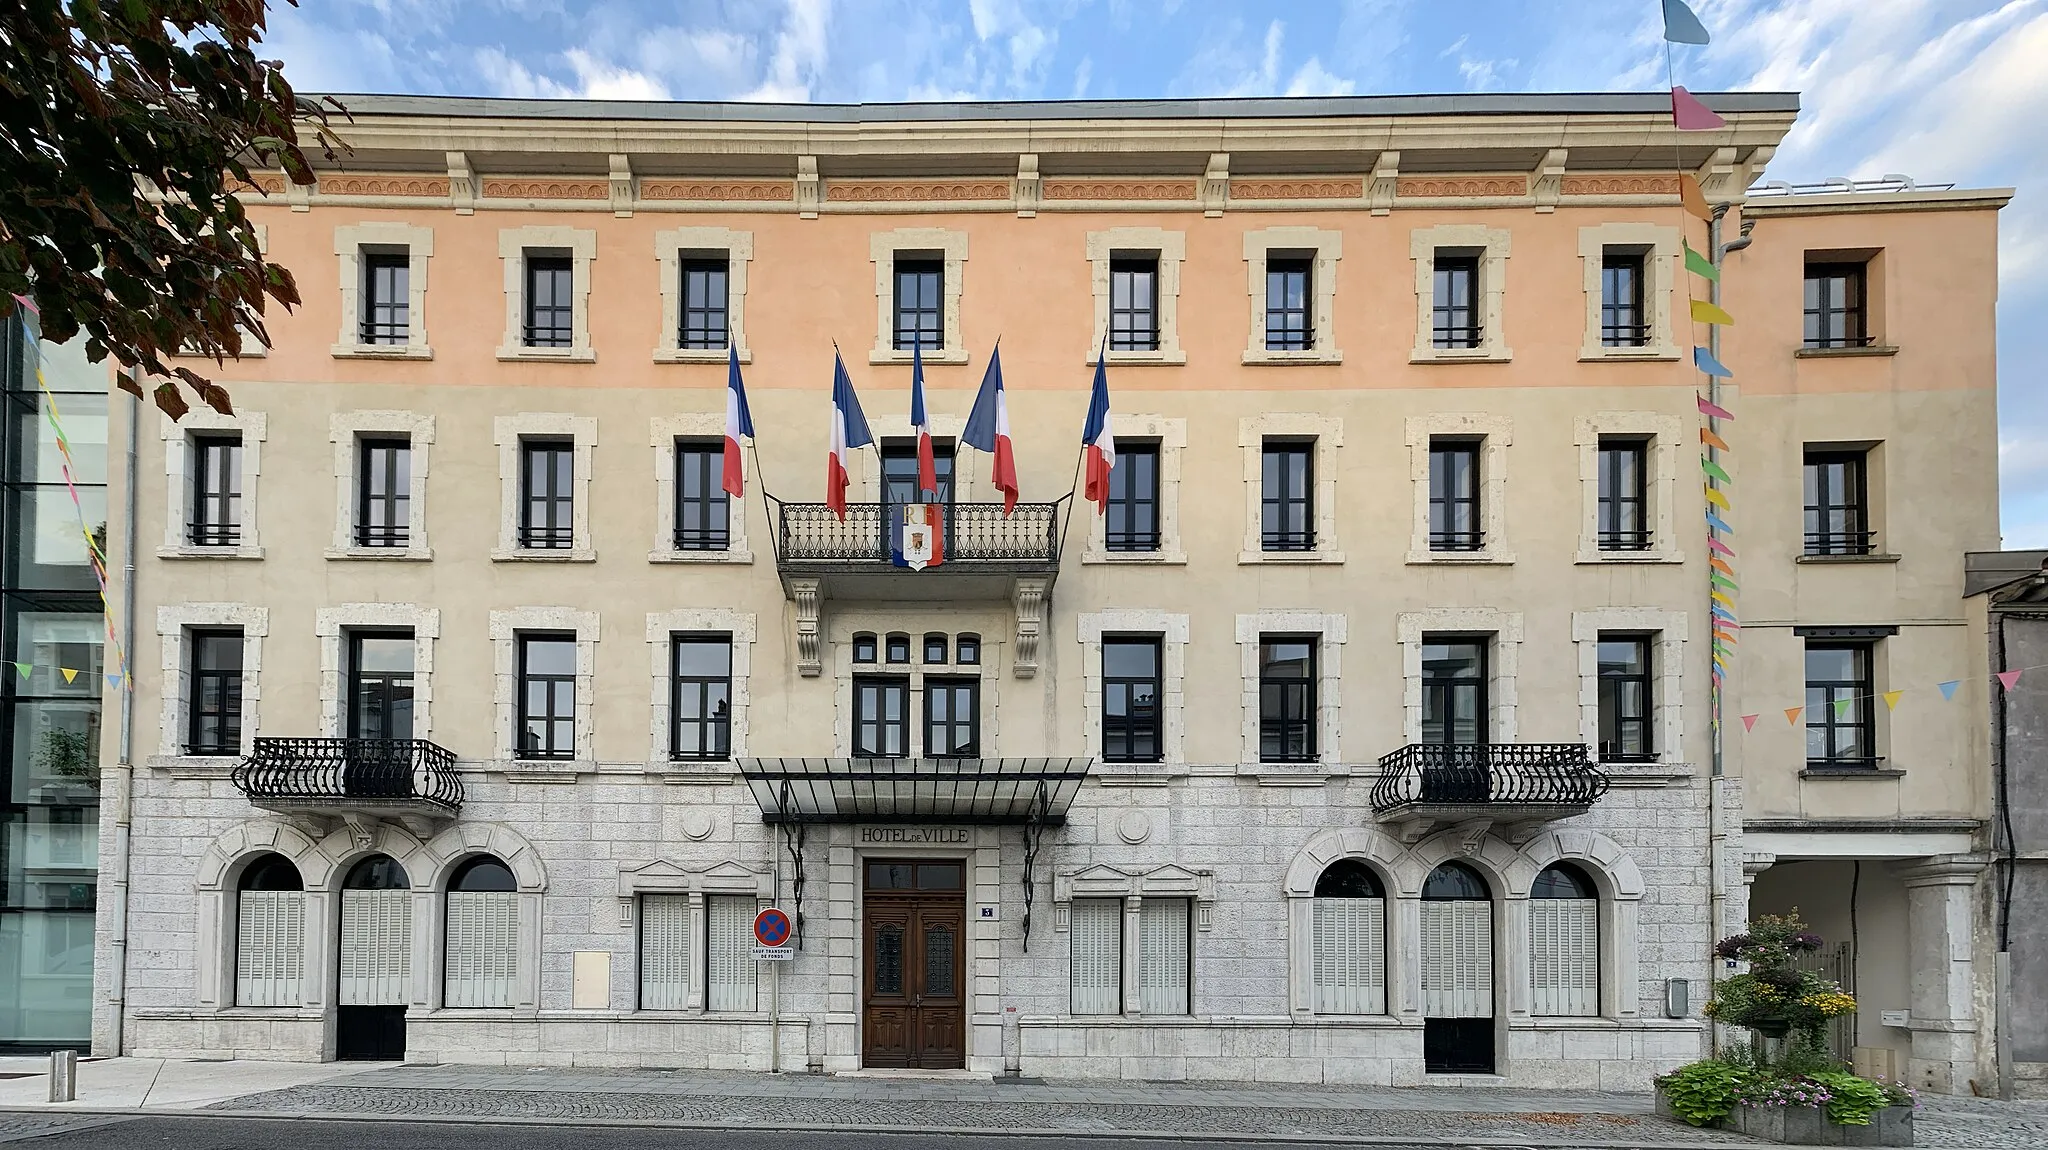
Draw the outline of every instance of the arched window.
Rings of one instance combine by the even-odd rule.
[[[302,879],[296,867],[281,855],[267,852],[248,862],[238,883],[234,1004],[249,1007],[295,1007],[301,1005],[304,950],[304,896]]]
[[[1426,1070],[1437,1073],[1493,1072],[1492,894],[1483,876],[1466,864],[1450,860],[1437,867],[1425,880],[1420,908],[1423,1015],[1425,1019],[1424,1047]]]
[[[1370,868],[1360,860],[1346,857],[1331,864],[1318,877],[1312,902],[1311,934],[1314,1011],[1319,1014],[1385,1014],[1385,900],[1382,884]]]
[[[518,942],[518,885],[508,866],[493,856],[478,856],[461,863],[451,875],[446,896],[446,941],[444,1005],[451,1008],[508,1007],[513,1004]]]
[[[1537,1016],[1594,1016],[1599,1014],[1599,905],[1597,889],[1586,873],[1574,864],[1559,862],[1542,871],[1533,884],[1528,905],[1532,1011]]]
[[[411,918],[410,881],[402,865],[386,854],[367,856],[353,866],[344,879],[341,902],[339,960],[339,1006],[402,1006],[410,1002]]]

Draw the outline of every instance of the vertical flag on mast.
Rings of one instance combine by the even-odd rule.
[[[1115,463],[1116,452],[1110,417],[1110,404],[1104,363],[1107,342],[1099,353],[1084,430],[1085,476],[1084,497],[1098,504],[1098,514],[1105,514],[1109,497],[1110,475]]]
[[[836,347],[833,387],[833,410],[826,482],[826,504],[844,522],[846,505],[845,493],[849,483],[847,461],[850,450],[872,444],[873,438],[839,353]]]
[[[961,436],[962,442],[992,456],[992,483],[1005,497],[1005,515],[1010,514],[1016,505],[1019,489],[1000,361],[999,340],[987,367],[975,401]]]
[[[911,394],[911,423],[916,436],[917,482],[919,494],[934,501],[938,498],[938,489],[933,442],[925,400],[924,379],[921,357],[921,336],[914,332],[912,389]]]
[[[729,346],[729,370],[723,460],[723,490],[736,499],[744,496],[740,438],[744,437],[750,441],[755,435],[735,346]]]

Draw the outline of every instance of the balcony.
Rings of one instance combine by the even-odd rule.
[[[429,741],[328,738],[256,738],[254,753],[235,768],[231,779],[254,806],[282,813],[330,816],[354,820],[365,816],[415,820],[449,819],[460,813],[463,795],[453,752]]]
[[[1403,837],[1413,842],[1438,825],[1482,820],[1504,826],[1537,824],[1587,813],[1610,785],[1583,744],[1411,744],[1384,756],[1380,762],[1381,774],[1371,793],[1372,806],[1380,821],[1405,824]]]

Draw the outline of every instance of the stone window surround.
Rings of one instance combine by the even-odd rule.
[[[1120,1014],[1129,1017],[1140,1016],[1142,969],[1142,905],[1146,899],[1190,902],[1190,922],[1196,931],[1210,931],[1213,919],[1214,881],[1213,870],[1191,870],[1170,862],[1143,869],[1099,864],[1054,875],[1054,932],[1070,933],[1074,899],[1115,899],[1121,902],[1120,958]],[[1197,1016],[1200,959],[1199,948],[1190,946],[1188,1016]]]
[[[162,417],[159,430],[164,443],[168,506],[164,539],[156,554],[160,559],[262,559],[265,553],[260,541],[260,510],[258,500],[262,459],[262,445],[267,436],[267,415],[259,411],[239,410],[231,417],[202,406],[188,411],[180,422]],[[190,480],[194,472],[192,442],[195,434],[213,431],[240,431],[242,479],[240,541],[234,548],[191,545],[185,535],[192,496]]]
[[[1479,413],[1439,413],[1406,418],[1405,439],[1410,451],[1414,508],[1410,548],[1406,561],[1410,564],[1512,564],[1516,554],[1507,547],[1506,497],[1508,449],[1513,443],[1513,418]],[[1443,436],[1480,440],[1480,499],[1485,542],[1480,550],[1468,552],[1436,552],[1429,549],[1430,457],[1432,440]]]
[[[1239,419],[1239,443],[1244,452],[1245,528],[1239,564],[1344,563],[1344,552],[1337,545],[1337,450],[1343,446],[1343,418],[1303,412],[1271,412]],[[1316,521],[1315,549],[1307,552],[1266,552],[1261,547],[1261,499],[1263,492],[1263,450],[1267,439],[1313,440],[1315,445],[1313,498]]]
[[[403,223],[366,221],[354,226],[337,226],[333,243],[338,260],[342,308],[339,334],[330,352],[334,358],[433,359],[433,352],[428,340],[424,299],[428,283],[428,262],[433,253],[433,230],[429,227],[419,227]],[[365,251],[403,249],[408,256],[408,341],[402,345],[365,344],[361,340],[362,301]]]
[[[1576,563],[1683,563],[1685,558],[1676,524],[1677,482],[1682,465],[1680,451],[1683,432],[1680,418],[1655,412],[1605,411],[1575,419],[1575,442],[1578,448],[1582,499],[1581,528]],[[1638,437],[1647,440],[1645,489],[1648,502],[1647,516],[1653,531],[1651,548],[1643,551],[1601,551],[1598,546],[1599,444],[1601,437]]]
[[[1681,260],[1681,231],[1671,227],[1645,223],[1612,223],[1578,228],[1579,253],[1582,260],[1586,314],[1586,323],[1580,357],[1581,362],[1666,361],[1681,358],[1671,307]],[[1602,265],[1608,249],[1618,249],[1643,255],[1642,301],[1649,332],[1645,346],[1607,347],[1602,342]]]
[[[1184,418],[1142,414],[1128,415],[1111,413],[1111,429],[1117,440],[1147,440],[1156,442],[1158,453],[1158,514],[1160,545],[1156,551],[1144,552],[1109,551],[1106,542],[1106,514],[1088,515],[1089,537],[1081,559],[1084,564],[1132,564],[1185,565],[1187,557],[1181,535],[1179,499],[1187,437],[1187,422]]]
[[[1422,647],[1426,634],[1488,635],[1492,639],[1488,659],[1489,742],[1512,743],[1518,739],[1516,682],[1523,631],[1523,614],[1486,607],[1466,608],[1440,608],[1400,613],[1397,617],[1397,638],[1402,648],[1404,723],[1404,744],[1421,742],[1423,704]]]
[[[423,740],[431,738],[431,709],[435,643],[439,633],[440,610],[407,603],[348,603],[317,609],[315,631],[320,641],[320,680],[321,730],[326,737],[338,738],[347,736],[348,632],[368,629],[411,630],[414,644],[413,692],[413,738]]]
[[[924,734],[922,694],[925,676],[980,676],[979,735],[981,758],[998,758],[1003,622],[998,616],[987,621],[973,614],[927,616],[921,623],[905,622],[910,616],[899,613],[849,613],[832,617],[830,645],[834,680],[834,756],[853,756],[853,679],[858,675],[896,676],[909,679],[909,746],[921,752]],[[950,638],[968,630],[981,635],[981,660],[978,666],[924,663],[922,637],[927,631],[944,631]],[[852,636],[862,632],[874,633],[879,643],[892,631],[910,634],[912,662],[905,664],[876,663],[855,665],[852,660]],[[949,641],[948,658],[956,654],[957,646]]]
[[[1157,636],[1161,644],[1162,726],[1162,763],[1185,764],[1186,715],[1185,708],[1186,647],[1191,638],[1188,614],[1139,609],[1112,609],[1094,613],[1084,613],[1078,617],[1078,637],[1084,648],[1084,739],[1089,755],[1099,754],[1103,733],[1102,697],[1103,683],[1102,658],[1105,636]]]
[[[1247,264],[1250,319],[1247,343],[1241,362],[1248,365],[1341,364],[1343,357],[1335,342],[1334,303],[1337,264],[1342,254],[1342,232],[1303,226],[1285,226],[1246,231],[1243,241],[1243,257]],[[1266,274],[1268,261],[1275,252],[1313,252],[1314,324],[1314,347],[1307,350],[1269,350],[1266,345]]]
[[[687,964],[689,983],[685,1012],[706,1013],[707,971],[703,949],[709,946],[707,898],[723,896],[753,897],[761,907],[772,905],[775,893],[772,872],[756,870],[731,858],[709,866],[689,867],[662,858],[640,866],[621,870],[618,878],[619,928],[634,938],[634,974],[627,984],[633,995],[635,1012],[669,1015],[677,1012],[642,1010],[638,1005],[641,951],[636,917],[642,895],[682,895],[688,898],[690,951]],[[720,1011],[719,1015],[752,1013]]]
[[[262,640],[267,636],[269,609],[258,605],[215,602],[167,605],[157,608],[157,629],[161,642],[161,712],[159,754],[167,758],[192,759],[183,751],[183,738],[190,726],[189,633],[195,629],[240,629],[243,637],[241,747],[237,758],[251,753],[258,728],[262,675]]]
[[[662,308],[661,342],[653,352],[654,363],[727,363],[728,349],[686,349],[679,346],[679,329],[683,309],[681,263],[686,254],[722,255],[728,260],[727,305],[729,339],[741,363],[753,363],[745,322],[745,305],[749,264],[753,254],[753,232],[708,226],[665,229],[655,234],[654,248],[659,267]]]
[[[337,494],[334,540],[325,555],[330,559],[358,559],[427,561],[433,558],[426,535],[426,483],[435,431],[435,416],[406,411],[365,410],[333,413],[330,417],[330,439],[333,443]],[[364,438],[405,437],[409,443],[408,542],[403,548],[357,546],[354,531],[358,511],[360,444]]]
[[[1646,607],[1614,607],[1572,612],[1572,635],[1576,650],[1579,680],[1580,740],[1597,752],[1599,731],[1598,708],[1598,639],[1602,632],[1628,632],[1651,635],[1655,650],[1655,691],[1653,713],[1657,761],[1671,765],[1684,762],[1683,692],[1685,645],[1689,638],[1689,615],[1685,612]]]
[[[1415,268],[1416,338],[1409,362],[1413,363],[1511,362],[1513,352],[1506,346],[1503,319],[1507,261],[1511,253],[1511,231],[1474,224],[1449,224],[1411,230],[1411,258]],[[1434,257],[1442,250],[1474,252],[1479,254],[1478,285],[1482,311],[1482,343],[1478,348],[1436,348],[1433,344]]]
[[[597,418],[570,414],[525,412],[493,419],[494,440],[499,450],[501,512],[498,543],[490,555],[494,561],[563,562],[595,562],[596,556],[590,525],[590,493],[598,425]],[[522,446],[528,439],[570,439],[574,442],[573,462],[572,547],[568,549],[538,549],[521,547],[518,534],[521,505]]]
[[[724,414],[704,412],[653,418],[650,422],[650,444],[653,449],[656,487],[654,544],[647,559],[655,563],[752,563],[754,557],[747,542],[746,500],[728,497],[728,548],[722,551],[677,549],[674,545],[676,502],[676,441],[683,438],[723,441],[725,429]],[[743,478],[752,474],[749,452],[743,448],[741,456]]]
[[[750,700],[751,649],[757,637],[756,614],[716,608],[684,608],[663,612],[649,612],[646,617],[646,635],[651,657],[650,766],[665,770],[671,766],[672,640],[679,633],[729,634],[730,638],[729,760],[748,754],[748,711]]]
[[[962,333],[962,305],[964,264],[968,257],[968,232],[957,230],[927,227],[923,228],[901,228],[870,234],[870,258],[874,266],[877,313],[876,341],[869,355],[870,364],[911,364],[912,349],[896,350],[893,345],[894,327],[894,263],[900,252],[939,252],[943,260],[943,349],[922,349],[923,361],[932,364],[968,364],[969,356]]]
[[[597,360],[590,335],[589,314],[591,264],[596,254],[596,230],[561,226],[532,226],[499,229],[499,254],[502,260],[506,323],[503,344],[496,350],[498,360],[528,360],[587,363]],[[572,345],[568,347],[528,347],[523,344],[525,261],[528,253],[534,251],[568,252],[572,260]]]
[[[1093,367],[1097,353],[1106,349],[1110,309],[1110,264],[1117,253],[1148,254],[1156,257],[1158,266],[1155,288],[1158,346],[1156,350],[1105,350],[1106,362],[1121,365],[1185,365],[1187,358],[1180,342],[1177,309],[1182,267],[1185,260],[1185,232],[1146,227],[1115,227],[1102,231],[1090,231],[1086,237],[1086,257],[1090,261],[1094,309],[1094,336],[1087,350],[1086,364]]]
[[[489,629],[494,651],[494,758],[507,762],[515,761],[518,682],[517,638],[530,632],[572,632],[576,636],[577,658],[574,717],[574,762],[587,764],[595,761],[593,728],[595,647],[600,637],[599,614],[566,607],[529,607],[490,611]],[[570,769],[572,764],[545,759],[531,764],[539,770]]]
[[[1278,610],[1236,615],[1235,637],[1240,649],[1241,677],[1241,763],[1260,764],[1260,647],[1263,635],[1317,635],[1317,704],[1318,726],[1316,764],[1331,765],[1341,764],[1342,694],[1341,653],[1348,636],[1348,616],[1297,610]]]

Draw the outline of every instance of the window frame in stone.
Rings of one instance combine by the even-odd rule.
[[[357,547],[403,549],[410,546],[412,445],[410,437],[366,436],[359,437],[356,446],[356,520],[353,526],[353,545]],[[383,465],[379,466],[379,453],[384,455]],[[380,493],[377,488],[380,481],[385,489]],[[375,518],[381,518],[383,523],[372,523]],[[381,510],[381,515],[373,515],[374,510]]]
[[[528,436],[519,441],[519,517],[517,525],[517,544],[523,550],[540,551],[571,550],[576,546],[575,499],[577,482],[575,462],[576,446],[572,440],[550,437]],[[535,491],[535,463],[542,455],[550,458],[544,491]],[[537,504],[545,508],[544,522],[535,523]],[[566,461],[567,475],[560,473]]]
[[[678,436],[674,445],[674,549],[679,552],[729,551],[731,544],[731,500],[723,485],[724,442],[700,437]]]
[[[576,758],[576,701],[580,655],[577,632],[534,630],[515,633],[515,681],[513,757],[523,761],[567,761]],[[537,643],[557,643],[567,646],[571,668],[566,672],[537,672],[532,669],[530,647]],[[531,712],[531,688],[538,683],[546,686],[547,706],[544,714]],[[528,744],[529,723],[544,723],[548,733],[544,745],[536,747]],[[567,725],[567,739],[557,739],[562,723]],[[565,696],[567,704],[566,717],[558,712]]]
[[[1296,437],[1267,437],[1261,445],[1260,542],[1262,553],[1313,553],[1317,546],[1315,440]]]
[[[1653,513],[1649,497],[1649,440],[1638,436],[1602,436],[1596,446],[1596,547],[1603,552],[1640,552],[1650,550],[1654,542]]]
[[[1320,634],[1260,634],[1258,659],[1259,761],[1267,763],[1310,763],[1318,761],[1321,681],[1319,663]],[[1279,649],[1298,647],[1303,651],[1300,657],[1283,657]],[[1305,674],[1282,674],[1280,668],[1298,663]]]
[[[1877,752],[1877,721],[1875,712],[1877,640],[1807,639],[1803,653],[1806,769],[1832,772],[1877,769],[1885,761]],[[1850,678],[1815,679],[1812,665],[1815,654],[1847,651],[1853,658]],[[1846,732],[1861,745],[1862,755],[1841,755],[1840,732]],[[1852,715],[1845,720],[1836,704],[1848,698]],[[1820,740],[1820,754],[1814,754],[1816,733]]]
[[[1486,546],[1482,439],[1462,436],[1431,436],[1428,451],[1428,547],[1431,552],[1460,554],[1482,552]],[[1450,490],[1461,474],[1464,481],[1460,491]]]
[[[1105,513],[1104,550],[1117,553],[1157,553],[1162,547],[1161,511],[1160,446],[1156,441],[1126,443],[1117,443],[1117,459],[1110,473],[1110,491]],[[1148,516],[1152,527],[1149,532],[1130,525]]]
[[[186,628],[186,644],[188,651],[188,695],[183,753],[194,756],[236,755],[242,753],[245,685],[245,633],[240,627],[194,627]],[[208,667],[209,653],[221,648],[231,649],[233,666]],[[210,694],[218,694],[219,704],[210,707],[205,704]],[[202,738],[202,729],[212,726],[211,737]]]
[[[1163,634],[1135,635],[1104,635],[1100,642],[1102,664],[1101,757],[1108,762],[1156,763],[1165,761],[1165,643]],[[1147,649],[1151,657],[1151,674],[1111,674],[1112,647]],[[1138,718],[1135,699],[1137,689],[1150,686],[1152,712],[1149,721]],[[1118,715],[1112,704],[1121,690],[1123,713]],[[1149,734],[1151,751],[1143,751],[1141,738]]]
[[[731,756],[732,725],[734,705],[734,636],[730,633],[685,633],[670,635],[670,704],[669,757],[671,761],[724,761]],[[719,648],[724,652],[724,673],[684,673],[685,647]],[[696,715],[686,715],[684,704],[694,690]],[[719,703],[725,706],[724,716],[720,718],[715,708]],[[684,737],[694,728],[694,740]],[[685,745],[694,742],[694,751]]]
[[[208,431],[191,434],[190,441],[192,472],[185,541],[189,546],[201,548],[236,548],[242,546],[242,526],[244,463],[243,437],[240,431]]]
[[[1644,763],[1660,761],[1661,751],[1657,745],[1657,670],[1654,663],[1656,636],[1642,632],[1602,632],[1596,638],[1596,688],[1599,740],[1596,747],[1598,761]],[[1607,647],[1633,646],[1633,671],[1609,670],[1617,663],[1609,659]],[[1632,688],[1635,706],[1628,703]]]

